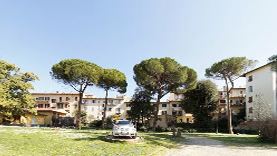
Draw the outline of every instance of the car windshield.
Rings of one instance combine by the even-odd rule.
[[[131,121],[118,121],[117,120],[116,125],[127,125],[131,124]]]

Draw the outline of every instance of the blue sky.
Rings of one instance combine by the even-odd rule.
[[[259,60],[258,66],[265,64],[268,57],[276,54],[277,44],[277,1],[271,0],[258,1],[252,0],[218,0],[204,1],[176,0],[172,1],[164,0],[137,0],[129,1],[125,0],[85,1],[62,0],[34,1],[2,1],[0,3],[0,58],[17,65],[24,72],[33,72],[40,77],[40,81],[33,83],[35,88],[34,92],[75,92],[71,88],[52,80],[49,74],[52,65],[64,59],[77,58],[92,62],[104,68],[118,69],[126,75],[129,86],[126,95],[131,96],[136,86],[133,80],[133,66],[143,60],[155,57],[171,57],[181,64],[194,69],[198,74],[198,79],[205,79],[205,69],[209,67],[214,63],[229,57],[240,56],[245,56],[249,59]],[[87,93],[100,97],[105,95],[103,90],[94,87],[88,89]],[[239,80],[236,86],[243,86],[244,80]],[[219,87],[223,84],[221,81],[213,80]],[[110,96],[113,97],[119,93],[111,92]]]

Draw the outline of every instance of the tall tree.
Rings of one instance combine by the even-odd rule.
[[[127,112],[131,119],[135,122],[141,122],[143,125],[144,123],[144,119],[150,119],[152,116],[154,111],[154,107],[155,106],[151,105],[151,100],[152,98],[150,92],[142,88],[137,88],[135,91],[135,95],[134,93],[133,98],[130,104],[131,109],[128,111]]]
[[[34,113],[36,113],[36,109],[33,109],[35,105],[35,100],[33,96],[29,92],[29,90],[34,89],[34,88],[31,83],[33,81],[38,80],[38,77],[32,73],[29,72],[25,73],[21,73],[19,68],[14,65],[4,61],[5,60],[0,60],[0,114],[2,114],[6,120],[7,120],[11,121],[13,115],[22,115],[27,111]]]
[[[55,79],[59,82],[61,82],[67,85],[69,85],[75,90],[79,93],[78,111],[76,121],[76,127],[79,128],[80,119],[81,113],[81,105],[84,92],[88,86],[93,86],[91,85],[97,84],[101,74],[102,74],[102,68],[93,63],[86,61],[78,59],[65,59],[67,60],[63,60],[56,64],[52,66],[51,72],[50,73],[53,79]]]
[[[104,69],[103,74],[102,73],[98,82],[98,86],[104,89],[106,93],[105,98],[105,104],[103,114],[104,112],[102,119],[102,128],[106,127],[105,126],[106,113],[108,101],[108,91],[112,89],[116,89],[119,93],[125,93],[126,91],[127,84],[125,75],[121,72],[115,69]]]
[[[211,112],[212,112],[216,109],[216,105],[218,101],[217,92],[217,88],[215,84],[211,81],[209,80],[200,80],[202,81],[198,81],[196,88],[192,90],[188,91],[184,94],[184,99],[182,102],[181,106],[185,111],[186,112],[192,113],[195,120],[195,124],[196,124],[198,128],[205,129],[212,128],[212,119]]]
[[[192,89],[196,86],[197,80],[197,75],[195,71],[185,66],[182,66],[177,62],[173,59],[168,57],[164,58],[152,58],[148,60],[145,60],[140,63],[135,65],[133,69],[134,71],[134,80],[136,81],[137,85],[142,87],[149,91],[154,95],[157,95],[157,102],[156,109],[154,115],[153,127],[153,131],[155,131],[158,118],[159,106],[161,98],[170,92],[176,91],[180,92],[184,92],[186,90]]]
[[[230,92],[234,87],[234,80],[235,80],[243,73],[247,71],[247,70],[255,65],[256,61],[250,60],[249,60],[245,57],[230,57],[232,58],[224,59],[222,61],[215,63],[209,68],[206,69],[206,73],[205,76],[209,78],[212,78],[220,80],[224,80],[225,82],[227,94],[227,103],[228,123],[228,129],[230,134],[233,134],[232,122],[232,118],[230,104],[229,98]],[[229,86],[229,82],[230,84],[232,86]]]

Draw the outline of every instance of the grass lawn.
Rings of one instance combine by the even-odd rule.
[[[40,128],[12,127],[0,126],[0,155],[24,155],[28,156],[33,155],[45,155],[49,156],[58,155],[60,156],[65,155],[124,155],[159,155],[163,153],[166,149],[175,147],[180,141],[184,141],[184,138],[172,138],[170,132],[162,133],[139,133],[138,135],[144,138],[144,142],[134,143],[112,143],[103,141],[103,138],[107,135],[111,134],[111,131],[107,130],[82,130],[62,129]]]
[[[212,139],[221,141],[226,144],[228,145],[235,146],[240,146],[261,147],[276,149],[277,149],[277,144],[269,143],[265,143],[260,141],[258,137],[258,135],[252,135],[242,134],[238,135],[234,134],[226,134],[218,133],[220,134],[210,133],[190,133],[186,135],[189,135],[203,137],[211,138]]]

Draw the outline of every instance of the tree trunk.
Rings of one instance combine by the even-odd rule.
[[[80,129],[80,123],[81,111],[81,107],[83,95],[83,92],[81,91],[80,90],[79,95],[78,109],[76,117],[76,129]],[[82,89],[82,86],[81,87]]]
[[[154,132],[156,130],[157,120],[158,120],[159,106],[161,97],[161,93],[159,93],[158,96],[156,106],[156,110],[154,114],[153,128],[152,128]]]
[[[105,126],[106,112],[108,100],[108,89],[104,90],[106,91],[105,102],[104,110],[103,111],[102,124],[102,129],[106,128],[105,127]]]
[[[230,94],[229,89],[227,79],[225,80],[226,84],[227,96],[227,106],[228,120],[228,128],[229,134],[233,134],[232,121],[232,115],[230,106],[229,95],[230,97],[229,92]]]

